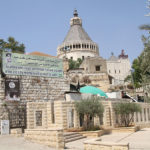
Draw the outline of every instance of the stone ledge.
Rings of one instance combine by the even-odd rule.
[[[88,140],[84,142],[84,150],[93,150],[98,149],[109,150],[107,149],[112,150],[116,149],[119,150],[129,150],[129,143],[122,143],[108,142],[102,142],[100,138],[98,138],[94,139]]]
[[[127,127],[113,128],[112,130],[113,134],[115,132],[135,132],[140,130],[140,126],[135,126],[133,127]]]
[[[84,136],[89,137],[96,137],[94,138],[98,137],[102,136],[102,135],[111,133],[111,129],[103,129],[105,130],[92,131],[88,131],[78,132]]]

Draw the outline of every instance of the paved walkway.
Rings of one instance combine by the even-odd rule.
[[[134,133],[115,133],[108,135],[104,135],[100,137],[102,140],[103,141],[120,142],[128,142],[130,146],[130,150],[150,150],[150,128],[146,128]],[[38,144],[24,140],[24,138],[22,137],[16,137],[7,135],[4,136],[0,135],[0,150],[54,150],[54,149],[49,147]],[[66,150],[84,150],[83,143],[84,141],[88,140],[88,138],[84,138],[86,139],[83,139],[72,142],[66,144]]]
[[[125,142],[129,143],[130,149],[131,150],[150,150],[150,128],[146,128],[144,129],[143,129],[137,132],[133,133],[113,133],[108,135],[104,135],[100,137],[102,140],[103,141],[117,142],[117,143],[121,142]],[[83,140],[74,141],[76,142],[71,142],[66,144],[67,147],[73,150],[73,149],[76,150],[84,150],[83,146],[83,142],[88,139],[81,139]]]

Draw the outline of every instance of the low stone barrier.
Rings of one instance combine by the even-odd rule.
[[[60,149],[64,149],[65,144],[64,143],[63,130],[61,129],[27,129],[26,128],[25,133],[24,135],[25,139],[41,144],[49,146],[55,148]]]
[[[13,128],[15,129],[10,129],[10,134],[14,136],[18,136],[16,137],[22,136],[22,128]]]
[[[129,150],[129,143],[121,143],[107,142],[103,142],[99,139],[90,139],[92,140],[85,141],[84,144],[84,150],[100,150],[98,149],[107,150]]]
[[[133,127],[127,127],[113,128],[112,130],[113,134],[115,132],[135,132],[140,130],[140,126],[135,126]]]
[[[96,138],[102,136],[102,135],[111,133],[111,129],[107,129],[103,130],[91,131],[88,131],[78,132],[84,136],[88,137],[89,138]]]

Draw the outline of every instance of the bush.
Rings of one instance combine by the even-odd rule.
[[[86,129],[83,128],[83,130],[90,131],[95,131],[103,129],[101,127],[96,125],[97,126],[91,126]]]
[[[126,127],[128,127],[130,124],[134,116],[134,113],[137,112],[141,112],[141,108],[139,104],[133,103],[117,103],[114,108],[114,112],[115,111],[117,115],[119,115],[121,120],[121,124],[122,124]]]

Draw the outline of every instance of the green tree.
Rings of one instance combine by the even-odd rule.
[[[69,69],[72,69],[79,68],[83,60],[79,58],[78,57],[77,61],[71,60],[73,59],[69,59]]]
[[[5,41],[2,39],[0,39],[0,64],[1,66],[2,56],[2,52],[5,51],[11,52],[14,53],[25,53],[25,48],[24,44],[21,44],[18,42],[12,37],[8,37],[7,41]]]
[[[116,103],[115,107],[114,105],[114,110],[116,114],[120,116],[120,121],[121,125],[124,125],[125,127],[129,127],[130,123],[131,123],[134,116],[134,113],[137,112],[141,112],[141,108],[139,104],[133,103]]]
[[[150,36],[144,37],[146,36],[142,36],[142,41],[144,45],[144,49],[140,55],[139,54],[138,58],[134,59],[132,66],[133,70],[134,70],[132,74],[134,82],[134,86],[137,88],[142,86],[143,87],[144,85],[144,88],[146,84],[150,84],[150,62],[149,64],[150,56]],[[145,30],[150,31],[150,25],[144,25],[140,26],[141,31],[142,30]],[[148,34],[150,33],[149,31]]]
[[[0,39],[0,50],[3,51],[8,51],[14,53],[25,53],[25,48],[24,44],[21,44],[18,42],[12,37],[8,37],[8,39],[9,40],[5,41],[2,39]]]
[[[77,111],[79,115],[84,116],[84,120],[83,127],[86,131],[87,130],[94,126],[93,121],[92,122],[91,118],[94,118],[96,115],[100,117],[102,116],[104,111],[104,107],[103,107],[102,103],[101,103],[99,98],[91,97],[92,98],[83,99],[79,101],[75,102],[75,106]]]

